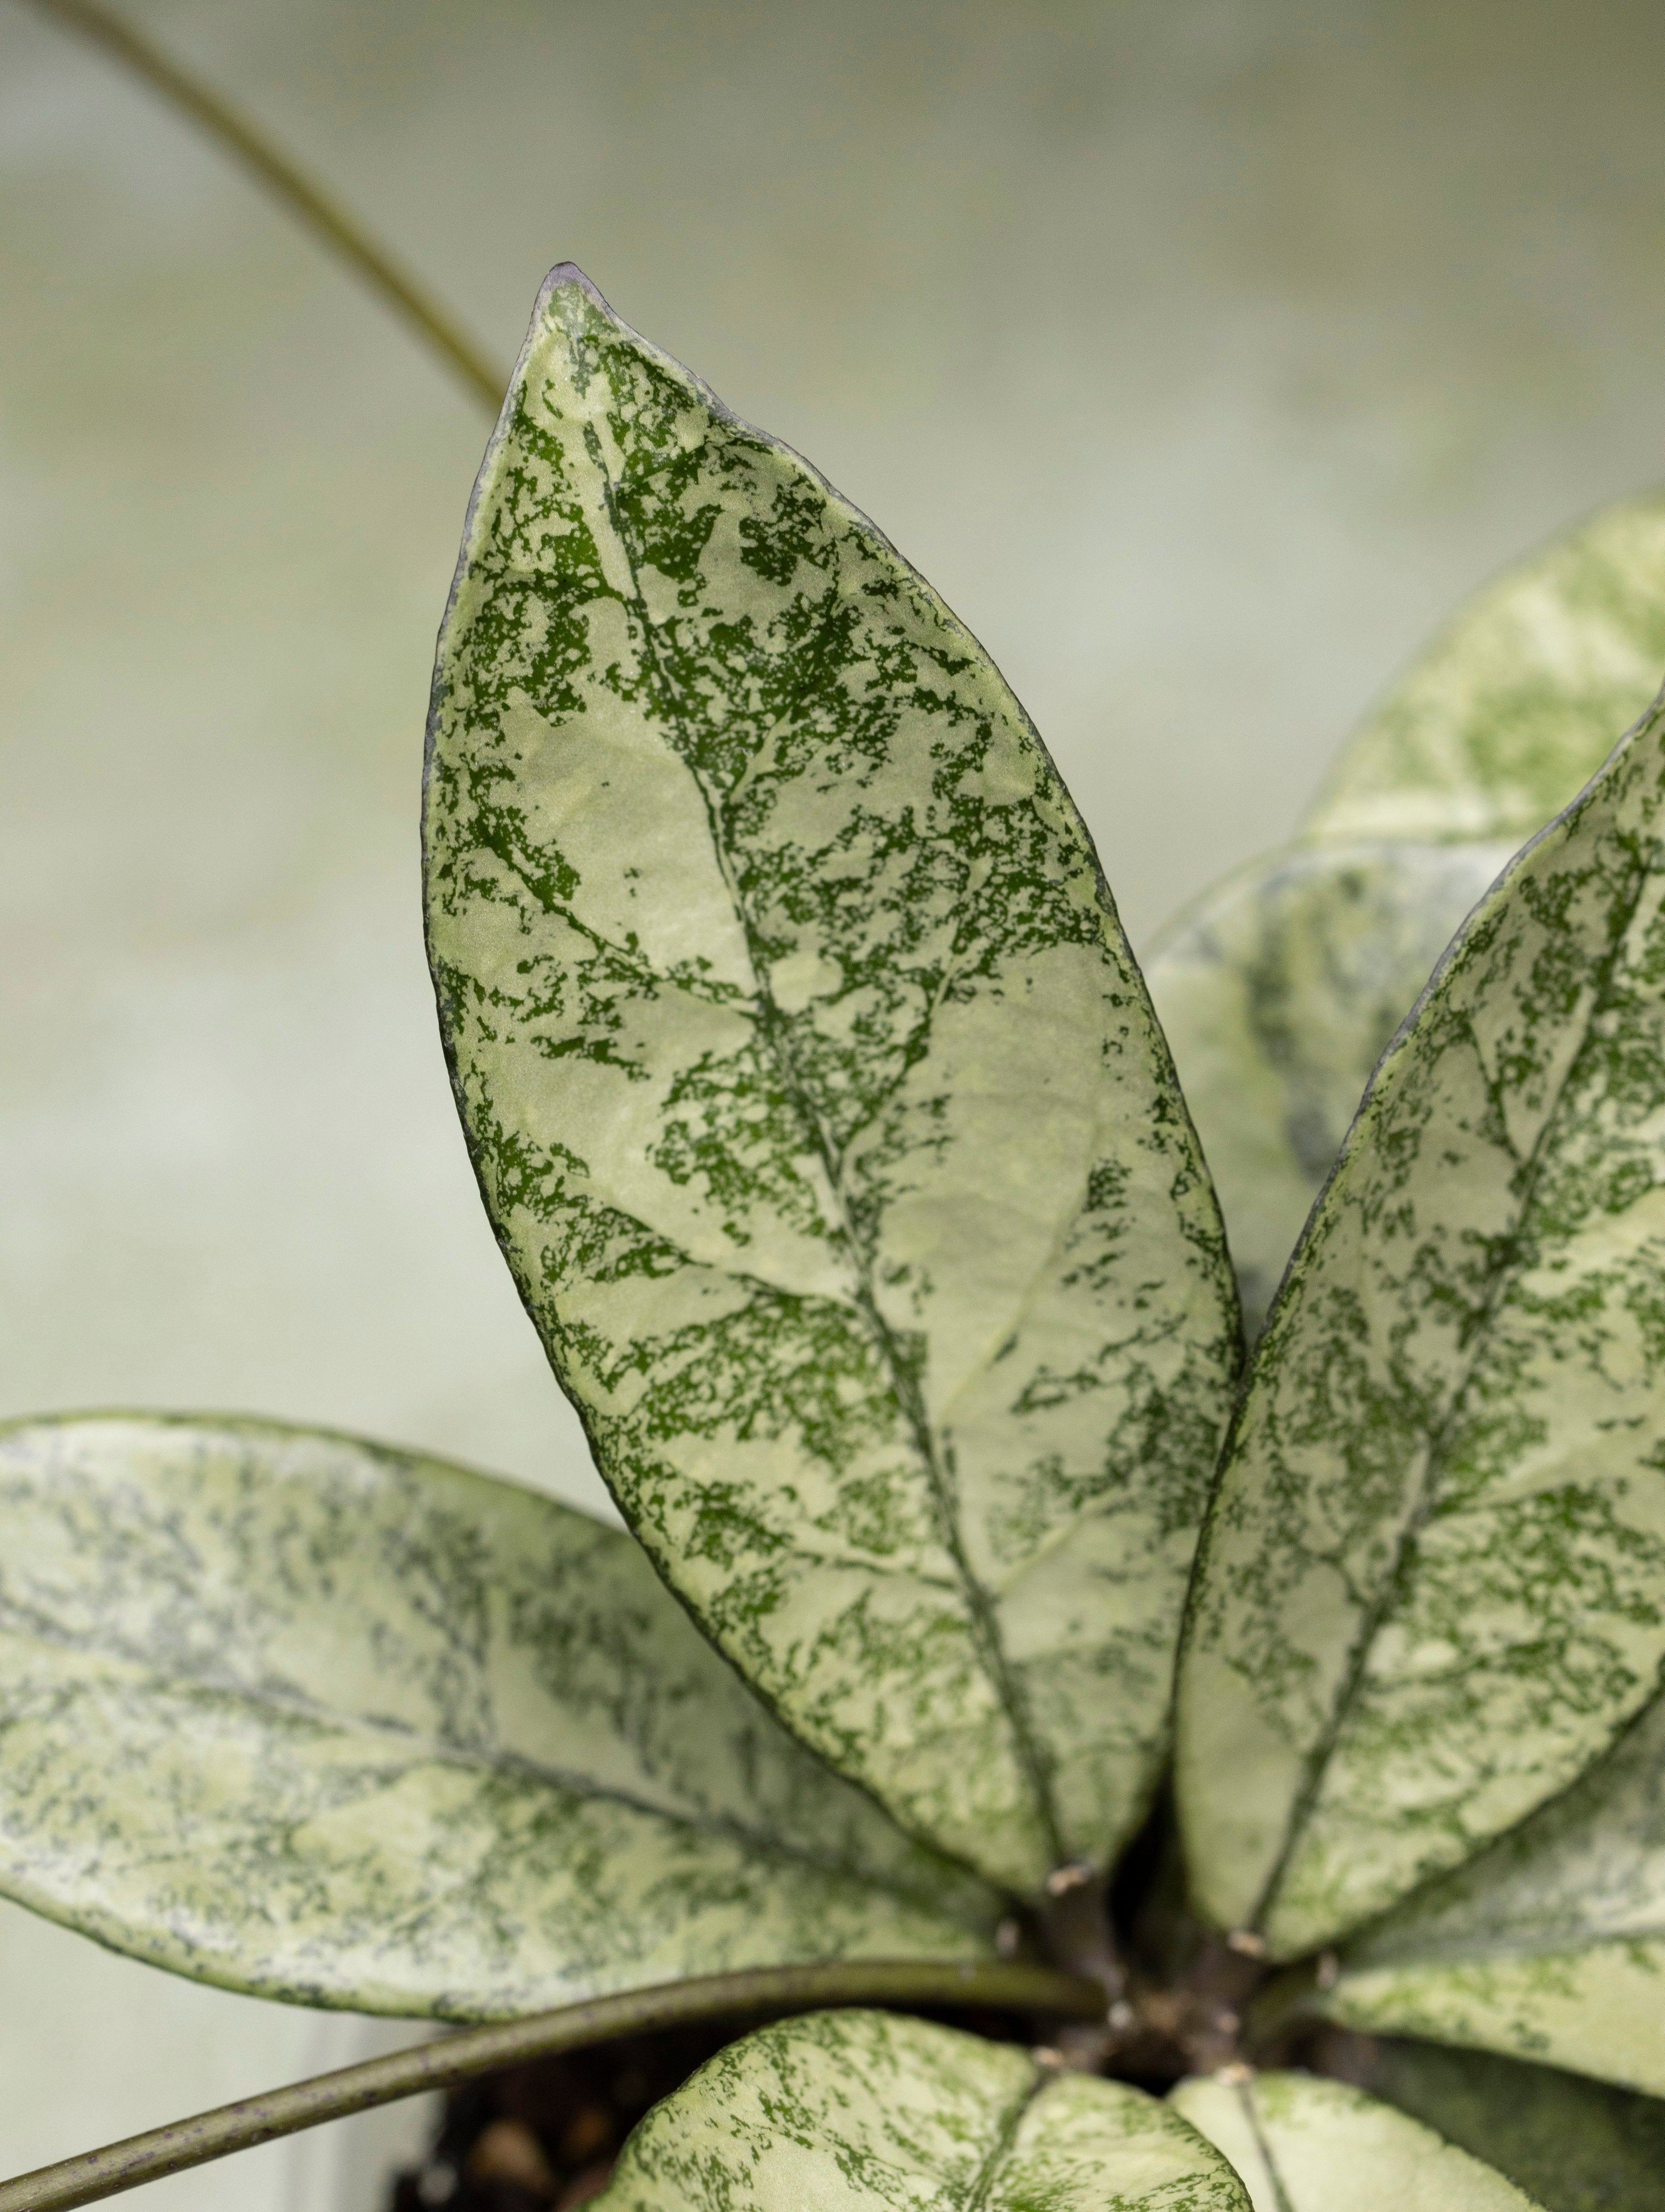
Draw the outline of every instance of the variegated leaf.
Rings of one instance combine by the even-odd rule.
[[[993,1897],[918,1847],[780,1730],[694,1630],[629,1538],[549,1499],[446,1464],[326,1433],[232,1419],[112,1415],[14,1424],[0,1432],[0,1889],[117,1948],[205,1981],[312,2003],[463,2018],[513,2014],[597,1992],[734,1966],[845,1956],[974,1956],[987,1948]]]
[[[1028,2051],[890,2014],[851,2011],[807,2015],[764,2030],[725,2050],[648,2115],[631,2136],[596,2212],[829,2212],[886,2207],[902,2212],[1249,2212],[1245,2197],[1223,2157],[1164,2104],[1122,2084],[1038,2065]]]
[[[1178,1609],[1236,1360],[1238,1324],[1212,1195],[1161,1041],[1085,832],[1034,730],[975,642],[879,534],[788,448],[737,421],[686,371],[623,326],[575,270],[548,282],[476,495],[439,658],[426,813],[429,947],[459,1098],[488,1204],[524,1295],[628,1520],[702,1626],[797,1733],[924,1836],[1028,1893],[1060,1858],[1107,1857],[1148,1802],[1163,1750]]]
[[[1419,1893],[1349,1947],[1323,2009],[1345,2024],[1519,2054],[1665,2096],[1665,1698],[1656,1698],[1609,1753],[1573,1786],[1475,1859]]]
[[[1221,1924],[1256,1928],[1280,1956],[1327,1943],[1480,1847],[1571,1782],[1651,1696],[1665,1653],[1665,930],[1663,713],[1656,709],[1570,811],[1514,864],[1460,937],[1415,1018],[1386,1057],[1264,1334],[1204,1545],[1182,1675],[1179,1792],[1196,1896]]]
[[[1335,2081],[1291,2072],[1273,2072],[1245,2079],[1193,2078],[1174,2090],[1170,2102],[1225,2154],[1245,2182],[1255,2212],[1533,2212],[1532,2201],[1494,2170],[1385,2104]]]
[[[1504,839],[1518,844],[1568,804],[1653,696],[1665,674],[1665,493],[1613,506],[1497,580],[1465,608],[1347,747],[1303,828],[1322,838]]]
[[[1146,976],[1221,1202],[1249,1334],[1257,1334],[1310,1208],[1335,1159],[1370,1075],[1460,923],[1511,857],[1513,846],[1388,843],[1293,846],[1243,869],[1205,895],[1164,930],[1146,963]]]
[[[1665,2168],[1665,2102],[1542,2065],[1523,2063],[1486,2053],[1387,2039],[1371,2044],[1368,2088],[1500,2172],[1550,2212],[1659,2212]]]

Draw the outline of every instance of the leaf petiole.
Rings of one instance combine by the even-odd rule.
[[[831,2006],[877,2005],[989,2008],[1083,2021],[1103,2018],[1104,1990],[1091,1979],[1046,1967],[1017,1963],[873,1961],[751,1969],[613,1994],[525,2018],[468,2028],[425,2045],[342,2069],[175,2122],[0,2184],[0,2212],[64,2212],[270,2140],[410,2096],[441,2090],[506,2066],[637,2033],[732,2015],[743,2022]]]

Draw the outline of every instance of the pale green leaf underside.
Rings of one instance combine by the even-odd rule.
[[[1374,2043],[1368,2081],[1369,2089],[1502,2172],[1549,2212],[1659,2212],[1665,2166],[1665,2102],[1544,2066],[1431,2044],[1383,2039]]]
[[[744,1966],[842,1957],[975,1956],[985,1950],[993,1898],[918,1847],[781,1730],[689,1623],[631,1540],[545,1498],[439,1462],[335,1435],[251,1421],[114,1415],[15,1424],[0,1432],[0,1890],[115,1947],[202,1980],[306,2002],[461,2018],[509,2014],[598,1992]]]
[[[1251,864],[1206,893],[1164,930],[1145,965],[1148,981],[1220,1200],[1251,1338],[1258,1331],[1313,1202],[1335,1159],[1370,1075],[1458,926],[1512,856],[1513,845],[1379,843],[1296,846]]]
[[[1226,2154],[1246,2184],[1255,2212],[1531,2212],[1532,2202],[1501,2175],[1401,2113],[1340,2082],[1287,2072],[1272,2072],[1241,2082],[1213,2077],[1189,2079],[1171,2093],[1170,2104]]]
[[[1652,1693],[1665,1650],[1665,925],[1661,919],[1662,726],[1656,711],[1569,812],[1516,862],[1463,932],[1413,1023],[1387,1055],[1264,1335],[1206,1541],[1182,1676],[1178,1786],[1198,1898],[1219,1922],[1259,1926],[1279,1956],[1328,1942],[1479,1849],[1576,1778]]]
[[[473,506],[437,672],[426,817],[429,947],[459,1097],[487,1201],[526,1301],[628,1520],[708,1632],[797,1733],[923,1834],[1022,1892],[1061,1856],[1107,1857],[1147,1802],[1162,1756],[1177,1613],[1237,1352],[1237,1317],[1213,1200],[1156,1025],[1080,823],[1030,724],[979,647],[874,528],[789,449],[737,421],[687,372],[622,325],[574,270],[547,283]]]
[[[1572,1786],[1476,1859],[1422,1891],[1350,1948],[1326,2008],[1349,2024],[1515,2053],[1665,2095],[1665,1699],[1656,1696],[1608,1753]]]
[[[885,2013],[852,2011],[807,2015],[763,2031],[725,2050],[646,2118],[630,2137],[597,2212],[1249,2212],[1246,2199],[1224,2159],[1168,2107],[1121,2083],[1042,2069],[1025,2051]]]
[[[1518,844],[1567,805],[1656,692],[1665,672],[1665,493],[1613,506],[1500,577],[1467,606],[1346,748],[1303,829],[1322,838],[1504,839]]]

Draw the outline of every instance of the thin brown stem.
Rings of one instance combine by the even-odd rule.
[[[172,59],[131,25],[92,0],[33,0],[49,16],[99,46],[190,118],[247,168],[301,224],[329,246],[422,338],[495,418],[508,382],[507,374],[484,355],[448,309],[351,215],[310,179],[244,115]]]
[[[1079,2021],[1102,2017],[1105,1994],[1094,1980],[1024,1964],[878,1961],[756,1969],[619,1993],[520,2020],[463,2030],[419,2047],[355,2065],[185,2119],[0,2184],[0,2212],[64,2212],[284,2135],[424,2092],[444,2089],[483,2073],[620,2037],[726,2016],[743,2021],[822,2007],[860,2004],[991,2008]]]

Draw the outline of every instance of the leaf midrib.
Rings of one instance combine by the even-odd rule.
[[[829,1137],[799,1077],[786,1033],[786,1022],[773,998],[753,923],[732,870],[718,808],[690,750],[678,752],[702,800],[714,855],[741,930],[756,989],[761,1039],[777,1064],[784,1087],[814,1146],[839,1213],[839,1230],[856,1279],[855,1299],[877,1346],[925,1474],[942,1541],[959,1577],[978,1662],[994,1692],[1012,1735],[1019,1765],[1026,1775],[1054,1864],[1066,1856],[1048,1770],[1023,1696],[1006,1656],[994,1600],[973,1571],[965,1547],[951,1477],[940,1463],[930,1424],[874,1294],[870,1264],[853,1231],[842,1182]],[[643,656],[664,711],[686,731],[689,717],[659,653],[657,632],[641,586],[637,556],[624,528],[613,479],[598,441],[590,456],[602,483],[607,518],[629,569],[634,611],[641,626]]]
[[[1509,1236],[1511,1249],[1508,1263],[1498,1270],[1471,1341],[1470,1352],[1443,1418],[1427,1442],[1419,1498],[1395,1543],[1393,1562],[1361,1620],[1323,1731],[1308,1755],[1282,1845],[1249,1918],[1249,1928],[1262,1930],[1302,1838],[1312,1819],[1328,1768],[1346,1727],[1376,1637],[1400,1600],[1419,1540],[1436,1509],[1451,1439],[1461,1419],[1500,1308],[1526,1263],[1522,1250],[1547,1150],[1570,1090],[1592,1048],[1596,1022],[1609,1006],[1614,975],[1654,872],[1642,854],[1632,853],[1636,884],[1597,973],[1577,1049],[1571,1054],[1523,1167],[1521,1197]],[[1472,1014],[1464,1014],[1464,1024],[1472,1031]]]
[[[1239,2083],[1236,2090],[1244,2119],[1264,2163],[1267,2173],[1272,2184],[1276,2201],[1273,2212],[1297,2212],[1262,2124],[1251,2085]]]
[[[985,2212],[1001,2166],[1009,2158],[1024,2118],[1048,2083],[1049,2076],[1034,2066],[1030,2080],[1002,2116],[994,2138],[980,2165],[960,2208],[960,2212]]]

